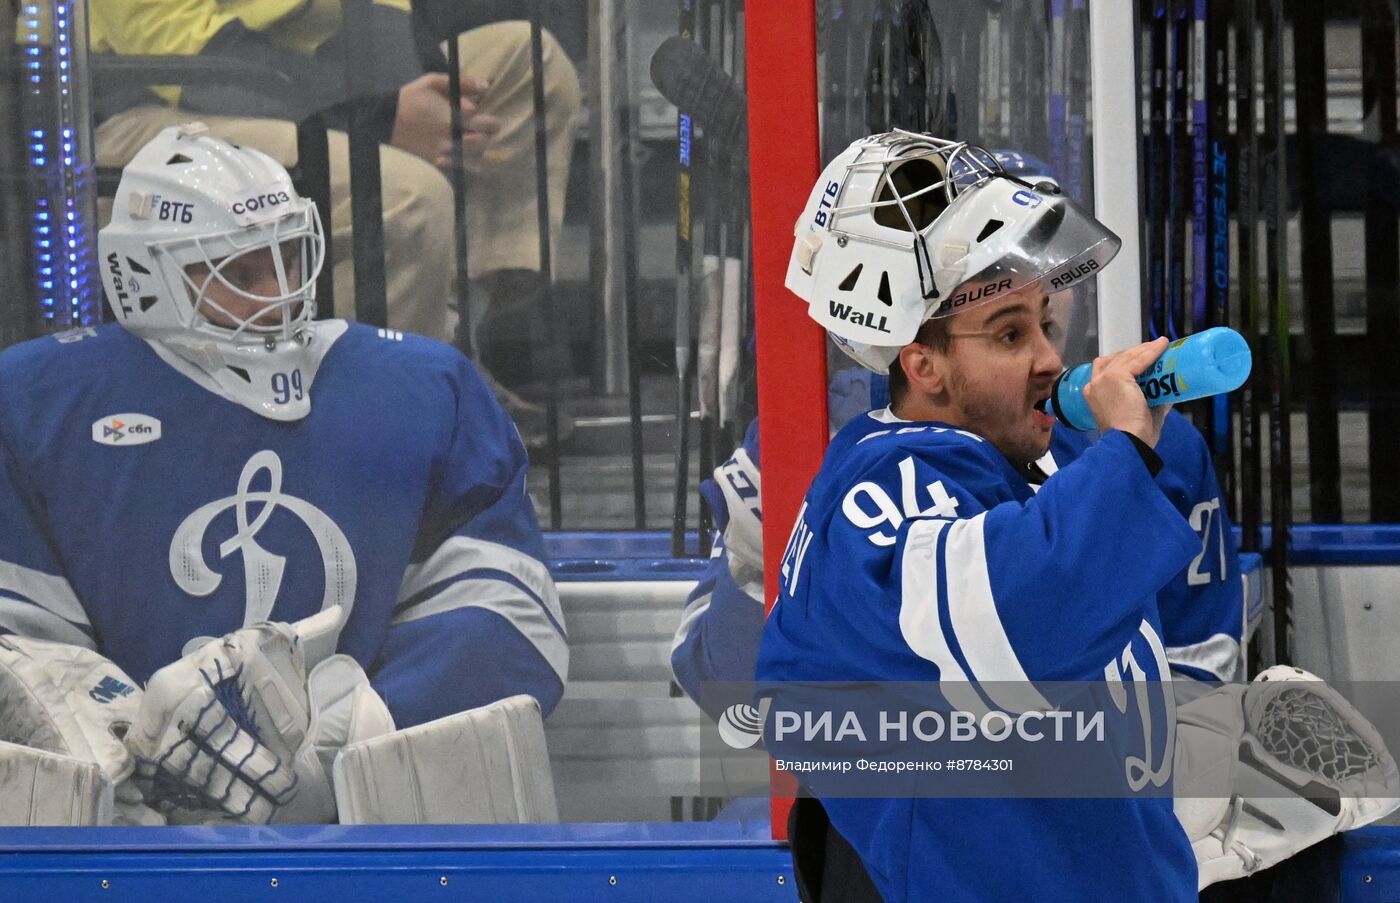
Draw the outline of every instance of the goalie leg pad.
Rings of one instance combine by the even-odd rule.
[[[1238,750],[1244,729],[1241,702],[1245,687],[1237,685],[1226,685],[1182,705],[1177,709],[1177,728],[1174,758],[1174,811],[1192,844],[1207,837],[1228,815],[1238,771]]]
[[[26,746],[0,741],[0,826],[79,826],[112,824],[114,809],[114,789],[111,781],[96,762]]]
[[[129,778],[135,764],[122,741],[136,715],[142,694],[134,681],[109,660],[94,651],[75,645],[6,634],[0,637],[0,740],[97,763],[114,786]]]
[[[336,756],[345,745],[392,732],[395,728],[392,716],[383,700],[372,687],[364,670],[352,656],[341,654],[328,657],[313,668],[308,678],[308,691],[313,712],[313,748],[324,775],[331,775]]]
[[[557,807],[538,702],[530,696],[519,695],[485,706],[348,745],[337,755],[334,766],[336,800],[342,824],[557,823]]]

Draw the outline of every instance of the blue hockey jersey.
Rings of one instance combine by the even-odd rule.
[[[940,424],[893,421],[885,411],[853,421],[835,437],[803,505],[783,558],[780,593],[764,629],[756,670],[759,681],[939,681],[946,691],[971,688],[998,708],[1007,686],[1028,687],[1028,681],[1169,680],[1154,595],[1200,551],[1201,541],[1154,480],[1128,436],[1112,431],[1046,480],[1038,491],[984,439]],[[887,901],[1196,900],[1195,858],[1166,797],[1099,799],[822,799],[835,827],[852,844]],[[1157,765],[1171,756],[1169,736],[1155,743]]]
[[[1167,657],[1175,672],[1201,680],[1238,680],[1243,619],[1243,603],[1237,544],[1221,501],[1221,493],[1207,444],[1189,420],[1174,411],[1167,416],[1156,450],[1165,464],[1156,479],[1163,492],[1201,538],[1201,548],[1195,558],[1156,593]],[[750,594],[733,579],[722,542],[716,542],[710,564],[688,598],[672,645],[671,664],[676,680],[689,696],[704,706],[700,685],[705,681],[736,682],[752,678],[764,616],[762,599]],[[1094,436],[1056,424],[1049,453],[1039,464],[1049,474],[1073,461],[1093,445]],[[742,445],[755,463],[759,462],[756,430],[751,428]],[[710,493],[712,508],[722,506],[723,495]]]
[[[1156,594],[1167,657],[1175,672],[1200,680],[1242,680],[1240,639],[1243,634],[1244,604],[1238,545],[1229,521],[1208,445],[1196,427],[1184,416],[1173,410],[1166,417],[1156,451],[1165,463],[1156,479],[1163,492],[1199,536],[1199,548],[1190,562]],[[1075,431],[1057,424],[1052,439],[1050,469],[1077,459],[1094,441],[1093,434]]]
[[[338,603],[348,612],[338,647],[362,663],[401,728],[519,693],[533,694],[547,713],[561,696],[569,658],[558,596],[543,562],[543,541],[525,485],[527,458],[515,428],[467,359],[445,344],[402,333],[328,320],[316,327],[332,341],[315,376],[311,413],[297,422],[275,422],[208,391],[174,370],[150,344],[113,325],[25,342],[0,354],[0,630],[93,647],[143,683],[196,636],[217,636],[261,620],[295,621]]]

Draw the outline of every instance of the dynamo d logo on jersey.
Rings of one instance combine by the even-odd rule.
[[[113,414],[92,423],[92,438],[96,443],[112,446],[122,446],[139,445],[155,442],[161,438],[161,422],[153,417],[138,413]]]

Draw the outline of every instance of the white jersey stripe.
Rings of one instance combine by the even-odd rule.
[[[509,574],[535,595],[553,618],[562,626],[564,621],[556,587],[544,563],[508,546],[470,537],[454,536],[446,540],[425,562],[407,567],[396,602],[400,605],[436,585],[462,574],[477,570],[496,570]]]
[[[949,647],[939,608],[939,562],[937,552],[939,536],[948,525],[946,520],[922,519],[913,522],[909,528],[901,562],[901,598],[899,620],[901,634],[911,650],[939,668],[940,689],[953,707],[981,717],[988,709]]]
[[[674,635],[670,651],[673,655],[677,650],[690,636],[701,618],[710,607],[713,597],[713,592],[706,592],[689,603],[684,610],[680,622]]]
[[[28,600],[38,607],[70,623],[83,626],[91,626],[87,615],[67,579],[6,561],[0,561],[0,592]]]
[[[986,512],[969,519],[956,521],[950,526],[944,559],[954,563],[947,571],[946,577],[951,627],[973,678],[981,684],[992,702],[1002,709],[1013,712],[1044,710],[1052,708],[1030,682],[1011,644],[999,615],[991,589],[986,557],[984,531]]]
[[[71,623],[36,605],[6,597],[0,596],[0,630],[23,636],[51,640],[95,650],[95,644],[89,636]]]
[[[460,609],[479,608],[494,612],[502,616],[535,646],[563,682],[567,677],[569,652],[566,642],[546,615],[539,602],[509,583],[496,579],[465,579],[452,583],[439,592],[398,613],[390,623],[401,624]]]
[[[1241,658],[1239,640],[1227,634],[1217,633],[1201,643],[1178,647],[1169,647],[1165,650],[1168,662],[1173,665],[1186,666],[1211,673],[1223,681],[1229,682],[1237,678]]]

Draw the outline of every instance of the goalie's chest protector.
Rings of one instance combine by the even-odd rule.
[[[462,388],[448,364],[448,348],[409,336],[405,342],[353,324],[327,353],[313,384],[311,413],[300,422],[274,422],[206,391],[170,368],[144,343],[117,327],[101,327],[93,334],[31,342],[2,370],[3,432],[17,466],[10,477],[23,497],[44,516],[51,543],[103,646],[138,681],[177,656],[190,636],[218,636],[260,619],[295,620],[338,602],[356,610],[342,642],[343,650],[370,655],[386,628],[442,458],[451,450]]]
[[[883,421],[874,413],[855,419],[833,439],[784,552],[778,601],[765,629],[757,669],[758,680],[840,681],[978,679],[972,648],[986,645],[988,630],[961,631],[949,626],[953,558],[944,559],[944,582],[929,590],[941,605],[944,660],[965,670],[967,676],[945,675],[929,655],[928,631],[911,630],[904,597],[909,588],[903,556],[913,522],[935,518],[969,519],[1005,502],[1024,506],[1036,497],[1033,487],[982,438],[941,425]],[[823,799],[834,825],[857,851],[886,899],[956,901],[1054,900],[1179,901],[1196,900],[1196,862],[1167,799],[837,799]],[[1160,626],[1152,600],[1119,599],[1117,606],[1095,604],[1041,576],[1055,571],[1039,547],[987,526],[984,537],[985,571],[981,579],[999,619],[1007,653],[1030,680],[1104,680],[1106,665],[1129,648],[1139,663],[1157,660],[1149,645],[1160,647]],[[1082,511],[1058,505],[1054,527],[1089,539],[1105,533],[1101,508],[1087,498]],[[990,679],[1007,680],[1005,669]]]

